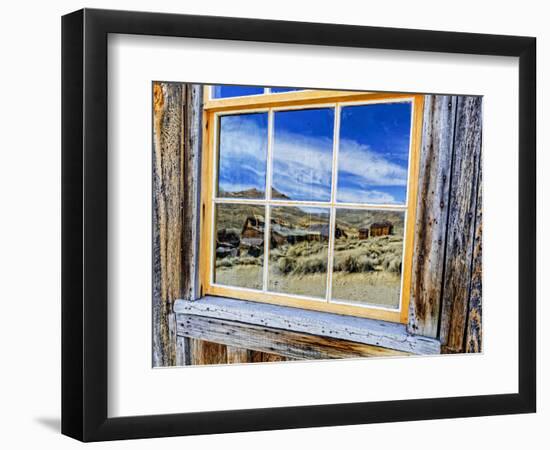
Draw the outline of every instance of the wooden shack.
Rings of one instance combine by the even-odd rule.
[[[358,235],[359,239],[368,239],[369,235],[369,228],[367,227],[360,227],[358,231]]]
[[[242,228],[241,235],[241,239],[248,238],[263,238],[264,230],[265,225],[263,217],[258,215],[253,215],[246,218]]]
[[[374,237],[381,236],[389,235],[393,234],[393,231],[394,227],[392,223],[388,221],[380,221],[382,222],[377,222],[370,225],[370,236]]]

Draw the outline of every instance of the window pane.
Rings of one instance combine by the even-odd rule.
[[[304,89],[299,88],[295,88],[277,87],[272,87],[271,90],[272,93],[280,93],[284,92],[299,91]]]
[[[214,99],[234,97],[263,94],[264,92],[264,88],[255,86],[242,86],[220,85],[211,86],[211,94]]]
[[[348,303],[383,306],[393,308],[398,308],[400,297],[404,226],[404,212],[397,211],[336,209],[336,219],[332,286],[332,299],[344,301]]]
[[[339,151],[337,201],[344,202],[384,204],[404,204],[406,200],[407,176],[408,172],[411,119],[411,102],[406,103],[376,104],[344,107],[341,111],[341,117]]]
[[[214,279],[215,283],[224,285],[257,289],[262,289],[263,283],[264,221],[264,214],[265,208],[260,206],[233,204],[217,204],[216,211],[215,274]]]
[[[248,114],[220,116],[218,180],[218,197],[255,198],[265,198],[266,163],[267,153],[267,113]]]
[[[284,199],[314,201],[329,201],[331,194],[331,181],[334,113],[334,109],[317,109],[275,112],[274,119],[273,170],[272,197],[278,199]]]
[[[271,214],[271,232],[269,260],[269,291],[324,298],[326,290],[326,281],[328,254],[329,220],[329,210],[324,208],[311,208],[281,207],[272,207]]]

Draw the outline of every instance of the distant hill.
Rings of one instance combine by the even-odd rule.
[[[218,195],[219,197],[232,198],[255,199],[261,199],[265,198],[265,192],[259,190],[255,188],[251,188],[246,190],[233,192],[220,190]],[[281,199],[286,200],[290,199],[289,197],[272,187],[272,198],[277,199]]]
[[[367,210],[337,209],[337,223],[338,227],[355,235],[360,227],[369,227],[372,223],[388,221],[393,224],[396,233],[402,233],[404,226],[404,216],[402,212],[387,210]],[[312,212],[310,208],[304,210],[298,207],[278,206],[272,208],[272,218],[279,220],[292,227],[299,226],[307,227],[313,224],[328,224],[329,216],[326,208],[319,208]],[[218,208],[218,229],[232,229],[240,230],[248,216],[258,215],[264,218],[266,209],[260,205],[228,204]],[[237,192],[220,192],[218,196],[228,198],[255,199],[263,199],[265,194],[260,190],[254,188]],[[272,198],[277,199],[289,199],[285,195],[273,189]]]

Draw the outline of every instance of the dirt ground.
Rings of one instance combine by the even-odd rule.
[[[333,299],[347,303],[362,305],[374,305],[395,308],[399,305],[400,282],[400,275],[379,271],[378,272],[356,273],[335,272],[333,276]],[[276,269],[270,269],[269,291],[324,298],[326,289],[326,274],[288,275],[278,274]],[[216,283],[223,285],[262,289],[262,267],[255,265],[246,265],[227,268],[216,268]]]

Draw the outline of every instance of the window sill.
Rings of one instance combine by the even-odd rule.
[[[383,321],[301,309],[249,301],[218,297],[207,296],[195,301],[177,300],[174,306],[175,315],[192,316],[229,321],[261,327],[285,330],[293,332],[344,340],[388,349],[411,354],[440,354],[440,344],[438,340],[409,334],[403,324],[388,322]],[[177,319],[179,328],[181,321]]]

